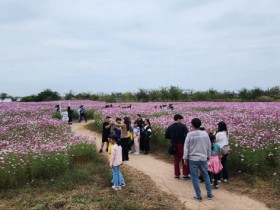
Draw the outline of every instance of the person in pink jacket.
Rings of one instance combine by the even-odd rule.
[[[122,186],[125,186],[125,183],[121,172],[120,167],[122,163],[122,148],[120,145],[120,143],[117,136],[115,135],[110,135],[110,137],[109,137],[113,145],[111,151],[110,161],[109,164],[113,174],[113,184],[112,188],[115,190],[120,190]]]

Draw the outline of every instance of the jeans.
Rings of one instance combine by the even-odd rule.
[[[113,179],[112,181],[114,186],[117,187],[122,186],[120,185],[125,185],[125,184],[120,168],[120,166],[112,166]]]
[[[198,175],[198,168],[201,172],[202,177],[203,176],[205,183],[207,194],[208,198],[212,196],[212,192],[209,175],[208,174],[208,170],[207,161],[195,161],[189,160],[189,165],[191,176],[192,182],[196,195],[197,199],[201,197],[201,193],[199,184]]]

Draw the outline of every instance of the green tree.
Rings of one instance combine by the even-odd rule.
[[[255,100],[265,95],[265,91],[257,87],[255,88],[250,91],[251,93],[251,97],[254,101]]]
[[[169,92],[168,88],[164,87],[162,87],[161,89],[160,87],[159,93],[160,97],[160,101],[170,101]]]
[[[149,98],[148,91],[145,89],[139,89],[137,93],[135,95],[138,101],[145,102],[147,102]]]
[[[2,93],[1,92],[0,97],[2,101],[3,102],[6,98],[8,95],[7,93]]]
[[[171,86],[169,89],[169,96],[171,101],[180,101],[182,99],[183,93],[184,92],[183,89],[180,88],[175,86]]]
[[[238,93],[239,97],[242,101],[249,101],[251,98],[251,94],[250,90],[249,90],[245,88],[241,89]]]
[[[26,96],[20,99],[22,100],[19,101],[24,102],[32,102],[37,101],[37,96],[36,95],[32,95],[30,96]]]
[[[36,100],[37,101],[51,101],[60,100],[61,98],[58,92],[54,91],[53,91],[50,89],[46,89],[44,90],[37,95]]]
[[[154,101],[152,102],[159,101],[160,101],[160,96],[159,91],[155,89],[152,89],[148,91],[149,97],[149,101]]]
[[[65,94],[65,100],[73,100],[75,97],[75,95],[73,91],[71,89],[69,92]]]
[[[274,86],[276,87],[272,87],[272,88],[268,90],[268,96],[272,98],[277,100],[280,99],[280,86]]]

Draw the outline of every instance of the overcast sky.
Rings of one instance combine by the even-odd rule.
[[[280,84],[280,0],[119,0],[48,0],[44,1],[32,0],[0,0],[0,91],[13,96],[24,96],[38,93],[47,88],[57,91],[62,95],[72,90],[76,93],[87,92],[91,93],[136,91],[140,88],[153,89],[170,86],[178,86],[184,89],[205,90],[212,88],[219,90],[237,90],[258,87],[265,89]]]

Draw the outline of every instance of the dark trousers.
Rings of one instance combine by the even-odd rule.
[[[226,155],[221,158],[221,163],[223,167],[222,171],[222,175],[223,179],[228,179],[228,172],[227,159],[228,155]],[[221,171],[218,175],[218,178],[220,181],[221,177]]]
[[[188,176],[190,173],[189,169],[189,165],[185,165],[184,163],[183,156],[184,144],[177,144],[176,147],[176,151],[174,155],[174,174],[175,176],[179,176],[181,175],[180,168],[180,162],[182,162],[183,174],[183,176]]]
[[[214,176],[214,186],[218,184],[218,181],[217,183],[219,176],[219,174],[214,174],[209,171],[208,172],[210,179],[210,180],[212,184],[212,179]]]
[[[83,121],[81,120],[84,119],[86,123],[87,121],[87,119],[85,113],[81,113],[83,114],[80,114],[79,122]]]
[[[130,138],[121,138],[121,141],[120,141],[122,148],[122,160],[124,161],[129,160],[128,154],[129,150],[129,144]]]
[[[150,139],[149,138],[145,138],[144,141],[144,151],[146,154],[149,153],[150,149],[150,145],[149,142],[150,144]]]
[[[143,151],[145,150],[144,144],[144,140],[143,137],[140,136],[140,150]]]

